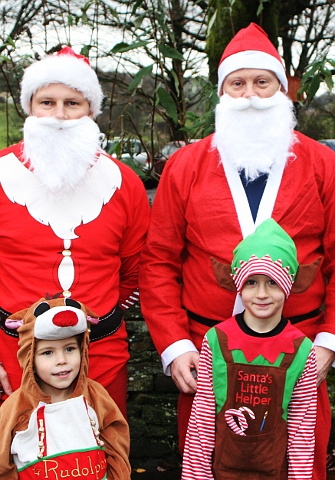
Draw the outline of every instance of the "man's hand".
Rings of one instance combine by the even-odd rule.
[[[7,373],[4,368],[1,362],[0,363],[0,385],[1,383],[0,390],[0,400],[4,393],[8,395],[8,396],[12,394],[13,392],[11,385],[9,381]]]
[[[317,365],[317,387],[322,383],[322,381],[326,379],[328,372],[332,365],[335,359],[335,354],[332,350],[319,346],[315,346],[316,357]]]
[[[187,352],[175,358],[175,359],[170,365],[172,378],[180,391],[186,394],[193,394],[196,392],[197,384],[195,376],[198,370],[199,357],[199,353],[195,352]]]

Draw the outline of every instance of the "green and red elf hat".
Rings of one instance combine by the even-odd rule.
[[[236,286],[237,291],[240,292],[244,284],[249,277],[253,275],[260,274],[266,275],[272,279],[284,292],[287,298],[289,295],[299,266],[297,258],[297,251],[294,243],[290,236],[271,218],[263,222],[253,233],[249,235],[235,248],[233,260],[231,267],[232,271],[231,275]]]
[[[292,293],[301,293],[306,290],[311,284],[314,278],[320,262],[321,258],[308,265],[299,265],[297,258],[297,251],[294,241],[274,219],[271,218],[266,220],[258,226],[255,232],[249,235],[238,244],[233,253],[233,260],[231,265],[225,265],[213,258],[211,259],[215,275],[220,286],[232,291],[240,292],[247,279],[253,275],[261,274],[266,275],[276,282],[285,294],[286,298]]]

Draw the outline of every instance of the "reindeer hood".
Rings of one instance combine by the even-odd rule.
[[[90,310],[84,305],[72,299],[61,298],[49,300],[42,298],[27,309],[18,312],[10,316],[6,321],[6,326],[17,330],[19,334],[19,344],[18,359],[23,371],[21,386],[26,392],[28,391],[33,397],[37,397],[41,400],[48,402],[48,397],[40,389],[36,381],[34,373],[34,354],[37,339],[53,340],[67,338],[80,334],[83,334],[81,350],[81,366],[76,385],[71,397],[75,397],[82,394],[85,386],[88,370],[88,355],[89,333],[88,322],[96,323],[99,321],[96,314]]]

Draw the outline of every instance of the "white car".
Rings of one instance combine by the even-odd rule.
[[[319,140],[319,142],[327,146],[333,150],[335,150],[335,139],[325,139],[323,140]]]

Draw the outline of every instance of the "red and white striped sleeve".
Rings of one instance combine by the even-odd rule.
[[[182,480],[214,480],[212,469],[212,455],[215,444],[215,401],[213,389],[212,372],[212,354],[205,336],[203,343],[200,356],[197,384],[197,392],[194,399],[186,437],[185,447],[183,457]]]
[[[287,426],[288,428],[288,447],[287,451],[288,465],[288,480],[311,480],[313,467],[315,438],[314,433],[316,420],[317,400],[317,386],[316,388],[317,373],[315,352],[314,348],[312,348],[302,374],[295,386],[292,395],[289,405]]]
[[[138,267],[140,255],[139,252],[135,254],[125,258],[121,258],[120,274],[119,297],[119,306],[124,310],[129,308],[138,302],[139,298],[138,279]]]

